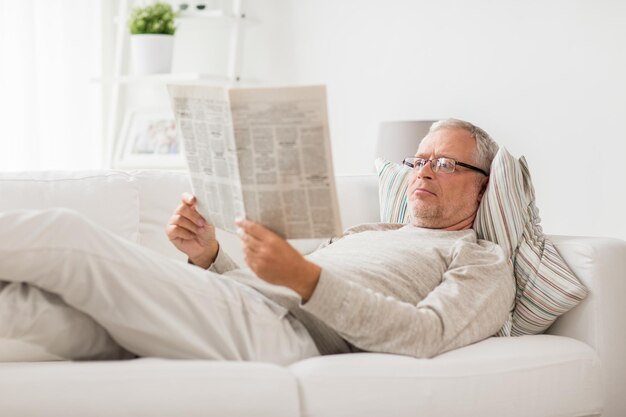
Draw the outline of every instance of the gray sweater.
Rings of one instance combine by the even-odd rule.
[[[334,239],[306,257],[321,267],[320,279],[312,296],[305,304],[292,289],[270,284],[257,277],[248,269],[239,269],[222,250],[209,270],[224,274],[255,289],[284,307],[304,324],[322,354],[362,351],[382,352],[422,357],[429,357],[482,340],[496,333],[504,323],[513,307],[515,292],[515,283],[511,264],[498,245],[478,238],[473,230],[447,231],[420,228],[409,225],[383,224],[365,224],[349,229],[340,239]]]

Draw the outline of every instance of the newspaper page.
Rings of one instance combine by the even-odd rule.
[[[235,140],[237,147],[238,164],[246,217],[262,224],[284,237],[292,239],[320,238],[341,235],[342,230],[332,162],[327,107],[326,90],[324,86],[252,88],[230,89],[229,94]]]
[[[219,87],[184,85],[169,85],[168,89],[188,166],[192,190],[197,199],[197,209],[208,222],[223,230],[235,232],[234,218],[245,217],[241,184],[239,177],[238,162],[232,128],[232,121],[227,89]]]

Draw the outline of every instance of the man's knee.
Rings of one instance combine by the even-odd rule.
[[[75,210],[63,207],[55,207],[53,208],[44,209],[40,211],[42,217],[54,224],[63,227],[71,227],[79,225],[85,222],[85,217],[77,211]]]
[[[55,208],[37,209],[22,209],[0,212],[0,219],[6,226],[7,230],[9,229],[8,225],[11,225],[13,230],[18,233],[27,231],[29,235],[39,232],[50,232],[51,228],[56,231],[76,227],[80,227],[80,225],[87,222],[84,216],[75,210],[61,207],[53,207]]]
[[[43,215],[54,217],[61,220],[66,219],[70,220],[79,217],[83,216],[76,210],[64,207],[53,207],[52,208],[48,208],[40,210]]]
[[[34,215],[34,219],[37,227],[45,234],[52,236],[56,239],[70,239],[75,236],[84,234],[89,228],[89,221],[80,213],[74,210],[62,207],[56,207],[37,211]]]

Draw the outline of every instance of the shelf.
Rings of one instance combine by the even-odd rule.
[[[226,19],[235,19],[238,17],[242,17],[229,12],[225,12],[222,10],[205,10],[201,11],[197,10],[188,10],[184,11],[179,11],[175,19],[183,19],[181,20],[190,19],[209,19],[213,18]]]
[[[131,9],[139,0],[117,0],[117,14],[114,18],[115,26],[115,43],[113,47],[115,53],[112,71],[110,76],[91,80],[92,83],[98,83],[109,93],[108,102],[108,127],[104,145],[105,149],[104,165],[109,166],[115,163],[117,157],[114,152],[119,141],[123,127],[120,123],[128,112],[125,94],[135,88],[140,89],[146,86],[156,90],[163,90],[166,84],[197,84],[221,86],[240,85],[242,42],[245,27],[252,23],[258,23],[254,19],[250,20],[242,9],[242,0],[231,0],[232,6],[228,8],[199,10],[193,7],[177,12],[176,20],[181,26],[185,20],[191,25],[196,23],[210,25],[222,20],[229,28],[227,70],[223,73],[216,69],[216,73],[201,73],[126,74],[129,70],[129,31],[126,23]],[[258,80],[246,78],[245,84],[259,84]]]
[[[178,14],[175,18],[175,20],[179,20],[210,19],[219,19],[234,20],[238,18],[245,18],[245,15],[238,16],[234,14],[229,12],[225,12],[221,10],[208,10],[204,11],[192,11],[178,12]],[[121,19],[117,16],[113,18],[114,24],[118,25]],[[124,25],[126,27],[126,20]]]
[[[220,83],[230,83],[237,80],[232,80],[229,76],[201,73],[165,73],[161,74],[147,74],[127,75],[115,78],[101,79],[95,79],[91,81],[106,84],[160,84],[172,82],[193,82],[202,81]]]

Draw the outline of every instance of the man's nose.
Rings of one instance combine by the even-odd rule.
[[[431,161],[427,161],[421,168],[416,168],[416,174],[418,178],[425,178],[432,179],[434,174],[434,172],[432,168]]]

